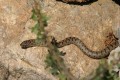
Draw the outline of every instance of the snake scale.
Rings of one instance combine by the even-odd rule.
[[[55,45],[59,48],[72,44],[76,45],[83,53],[89,57],[94,59],[98,59],[107,58],[112,50],[119,46],[118,38],[117,38],[112,34],[108,34],[110,35],[106,38],[109,39],[105,41],[109,41],[106,47],[103,49],[99,51],[94,51],[88,48],[80,39],[75,37],[71,37],[65,38],[65,39],[58,42],[53,38],[52,39],[51,43]],[[24,49],[31,48],[29,47],[42,46],[46,46],[46,41],[45,41],[40,44],[36,44],[35,39],[29,39],[31,40],[26,40],[21,43],[20,46]]]

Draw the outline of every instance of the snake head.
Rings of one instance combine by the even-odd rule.
[[[47,45],[47,41],[49,41],[53,44],[56,44],[56,41],[54,37],[52,36],[48,36],[47,39],[39,42],[39,40],[37,43],[36,39],[31,39],[23,41],[20,45],[22,49],[26,49],[32,47],[41,46],[42,47],[46,47]]]
[[[31,40],[26,40],[21,43],[20,45],[22,49],[26,49],[30,47],[34,47],[35,45],[35,39],[29,39]]]

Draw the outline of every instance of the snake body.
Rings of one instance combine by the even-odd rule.
[[[103,49],[99,51],[93,51],[86,46],[79,38],[73,37],[69,37],[65,39],[58,42],[54,39],[52,39],[52,44],[54,44],[59,48],[72,44],[76,45],[83,53],[89,57],[94,59],[98,59],[107,58],[112,50],[119,46],[118,39],[116,38],[112,35],[112,38],[110,35],[110,38],[112,42],[113,43],[109,44]],[[41,44],[37,44],[35,43],[35,39],[32,39],[24,41],[20,44],[23,49],[26,49],[30,47],[41,46],[46,46],[46,41],[42,42]]]

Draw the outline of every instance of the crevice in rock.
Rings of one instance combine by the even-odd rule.
[[[90,5],[92,3],[98,1],[98,0],[91,0],[86,2],[77,2],[77,1],[68,2],[66,4],[70,4],[70,5],[81,5],[82,7],[83,5]],[[62,0],[56,0],[57,1],[63,2]],[[64,2],[65,3],[65,2]]]

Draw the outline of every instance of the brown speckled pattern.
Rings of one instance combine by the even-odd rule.
[[[63,40],[58,42],[54,39],[52,39],[52,44],[54,44],[59,48],[72,44],[76,45],[83,53],[89,57],[93,58],[94,59],[98,59],[107,58],[112,50],[119,46],[118,40],[114,35],[110,34],[107,38],[108,40],[105,41],[106,45],[107,46],[103,49],[99,51],[93,51],[88,48],[87,47],[81,40],[75,37],[69,37]],[[46,47],[46,42],[43,42],[40,44],[39,45],[35,43],[35,39],[31,39],[29,40],[24,41],[19,45],[24,49],[26,49],[32,47],[38,46],[42,46]]]

